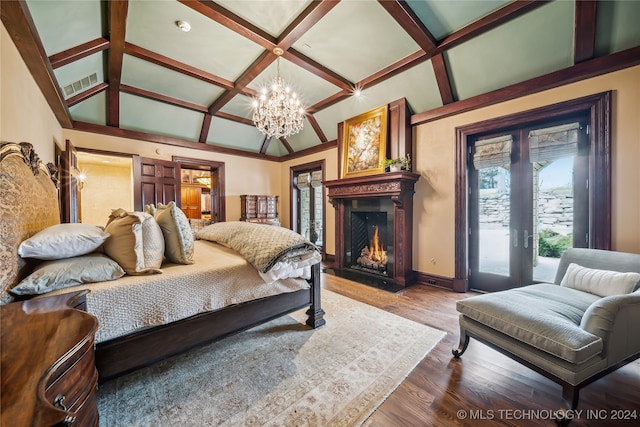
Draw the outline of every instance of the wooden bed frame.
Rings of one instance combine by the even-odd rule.
[[[306,324],[315,329],[325,324],[320,295],[321,288],[320,275],[320,264],[316,264],[311,268],[310,288],[293,292],[280,294],[234,305],[214,311],[203,313],[163,325],[151,327],[96,344],[96,364],[101,382],[114,378],[186,351],[221,339],[308,306]],[[41,161],[33,151],[31,144],[21,142],[22,159],[34,176],[43,172]],[[63,183],[60,193],[62,201],[75,191],[72,186],[75,181],[62,172],[59,181]],[[28,236],[20,236],[17,242],[2,242],[8,246],[12,244],[16,249],[15,256],[17,262],[23,263],[17,253],[17,244],[39,230],[30,230]],[[49,164],[49,171],[56,188],[58,181],[55,176],[56,168]],[[69,170],[68,165],[59,165],[58,171]],[[30,203],[31,197],[21,197],[23,203]],[[51,209],[54,216],[61,210],[57,207]],[[24,277],[25,269],[21,267],[19,275]],[[81,301],[80,306],[86,307],[86,301]],[[13,277],[14,285],[20,277]],[[56,223],[60,221],[56,218],[49,218]],[[6,236],[0,236],[4,241]]]

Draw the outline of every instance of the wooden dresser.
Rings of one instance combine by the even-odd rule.
[[[98,376],[94,356],[94,338],[98,325],[97,318],[82,310],[86,305],[85,296],[88,291],[79,291],[71,293],[34,299],[7,304],[0,307],[1,323],[1,422],[1,426],[50,426],[57,425],[98,426],[99,422],[96,396]]]
[[[278,196],[270,195],[241,195],[241,216],[240,221],[266,224],[279,226],[280,224],[277,207],[277,202]]]

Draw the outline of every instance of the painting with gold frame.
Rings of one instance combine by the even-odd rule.
[[[386,157],[388,110],[388,106],[384,105],[375,109],[344,121],[341,150],[341,178],[371,175],[385,172],[382,163]]]

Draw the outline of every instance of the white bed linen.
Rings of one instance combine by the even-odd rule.
[[[141,276],[126,276],[114,281],[94,283],[52,292],[48,295],[68,292],[80,289],[87,289],[91,291],[87,296],[87,311],[98,318],[99,326],[96,336],[96,342],[101,342],[124,335],[143,328],[160,325],[234,304],[283,293],[309,288],[309,283],[302,279],[286,279],[266,284],[255,268],[233,250],[213,242],[198,240],[195,244],[194,257],[195,261],[192,265],[162,264],[163,273]]]

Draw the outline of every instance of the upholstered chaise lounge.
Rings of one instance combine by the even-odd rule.
[[[579,398],[579,389],[620,367],[640,357],[640,335],[637,330],[640,323],[640,254],[636,254],[590,249],[571,248],[561,258],[554,284],[541,283],[504,291],[470,297],[457,303],[457,309],[460,313],[460,347],[452,352],[459,359],[473,337],[562,385],[563,410],[576,410]]]

